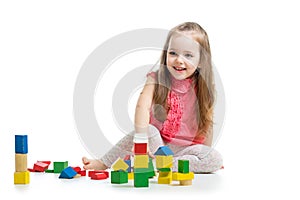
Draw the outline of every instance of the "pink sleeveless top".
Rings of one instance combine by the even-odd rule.
[[[163,122],[158,121],[154,116],[151,108],[150,117],[150,123],[157,128],[160,132],[163,139],[166,143],[170,143],[183,146],[184,145],[203,144],[206,139],[203,137],[198,137],[196,138],[198,127],[196,116],[197,100],[196,94],[192,83],[192,79],[178,80],[172,77],[171,82],[171,89],[168,95],[167,99],[167,103],[169,107],[169,110],[167,114],[167,119]],[[156,72],[151,72],[146,76],[150,76],[156,80]]]

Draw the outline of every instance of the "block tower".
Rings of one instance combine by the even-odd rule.
[[[194,173],[189,171],[189,160],[178,160],[178,172],[173,172],[173,176],[172,176],[174,181],[179,181],[180,185],[192,185],[192,181],[194,178]]]
[[[111,179],[111,183],[115,184],[119,184],[128,183],[128,171],[129,166],[125,161],[120,158],[119,158],[112,164]]]
[[[28,139],[27,135],[15,135],[15,165],[14,180],[14,184],[29,184],[30,182],[30,173],[27,168],[27,164],[28,144]]]
[[[168,146],[162,146],[158,148],[158,149],[154,154],[156,158],[156,167],[159,172],[158,180],[158,184],[171,184],[172,180],[172,171],[171,169],[173,165],[173,157],[174,153],[170,150]]]
[[[134,187],[149,187],[149,178],[154,176],[153,175],[154,171],[152,163],[152,161],[149,162],[149,158],[147,150],[148,148],[148,137],[147,133],[136,133],[134,136],[134,141],[133,139],[134,145],[134,173]]]

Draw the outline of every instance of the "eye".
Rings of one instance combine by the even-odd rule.
[[[193,58],[194,56],[192,54],[188,53],[184,55],[185,57],[189,58]]]
[[[178,54],[174,51],[169,51],[169,55],[170,55],[174,56]]]

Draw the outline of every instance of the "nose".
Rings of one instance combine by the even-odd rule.
[[[179,54],[176,58],[176,61],[181,64],[183,63],[183,57],[180,55]]]

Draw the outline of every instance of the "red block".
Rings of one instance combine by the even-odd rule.
[[[91,179],[96,180],[101,180],[109,178],[108,177],[106,173],[96,173],[92,175],[91,178]]]
[[[106,174],[107,177],[109,177],[109,172],[104,170],[92,170],[94,171],[89,171],[88,174],[89,177],[91,177],[98,173],[102,173]]]
[[[77,173],[80,174],[82,176],[86,176],[86,170],[82,170]]]
[[[75,171],[78,173],[81,171],[81,168],[77,166],[78,167],[72,167],[74,170]]]
[[[48,165],[49,166],[47,163],[40,162],[38,162],[34,164],[33,170],[36,172],[43,172],[48,169]]]
[[[134,143],[134,154],[147,154],[147,143]]]
[[[51,164],[51,161],[36,161],[39,162],[45,163],[49,165]]]

